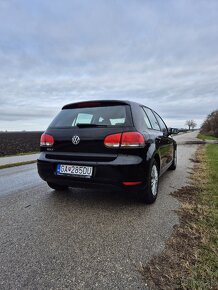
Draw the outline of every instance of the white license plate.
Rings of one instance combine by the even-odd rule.
[[[58,164],[57,167],[57,174],[66,175],[79,176],[86,177],[90,177],[92,176],[93,168],[94,167],[86,166],[68,165]]]

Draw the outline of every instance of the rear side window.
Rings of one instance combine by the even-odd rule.
[[[147,107],[143,107],[143,108],[146,113],[148,117],[148,119],[149,119],[153,129],[158,130],[160,131],[160,127],[158,122],[152,111],[148,108]]]
[[[151,129],[152,127],[147,115],[143,108],[142,107],[143,119],[144,123],[144,127],[147,128]]]
[[[161,128],[162,133],[163,132],[167,132],[167,127],[163,120],[161,118],[158,114],[154,112],[155,115]]]
[[[88,107],[63,109],[57,116],[50,125],[50,128],[65,128],[74,127],[78,124],[85,124],[102,125],[110,127],[115,127],[132,126],[132,122],[130,108],[128,105],[111,105],[113,106],[108,106]]]

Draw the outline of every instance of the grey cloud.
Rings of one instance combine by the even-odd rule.
[[[187,118],[194,118],[200,123],[208,113],[218,105],[218,2],[181,0],[177,1],[104,1],[100,0],[90,1],[43,1],[12,0],[14,1],[0,1],[0,35],[0,129],[16,128],[21,129],[26,129],[26,120],[33,120],[27,124],[34,129],[44,127],[44,123],[51,118],[65,103],[88,99],[129,99],[144,103],[162,114],[170,123],[181,124]]]

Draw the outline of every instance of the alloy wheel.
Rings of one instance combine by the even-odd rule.
[[[151,170],[151,189],[153,196],[156,196],[158,191],[158,181],[159,179],[157,166],[154,163]]]

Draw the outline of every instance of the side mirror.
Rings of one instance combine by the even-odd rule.
[[[170,135],[174,134],[178,134],[179,132],[180,131],[176,128],[168,128],[168,134]]]

